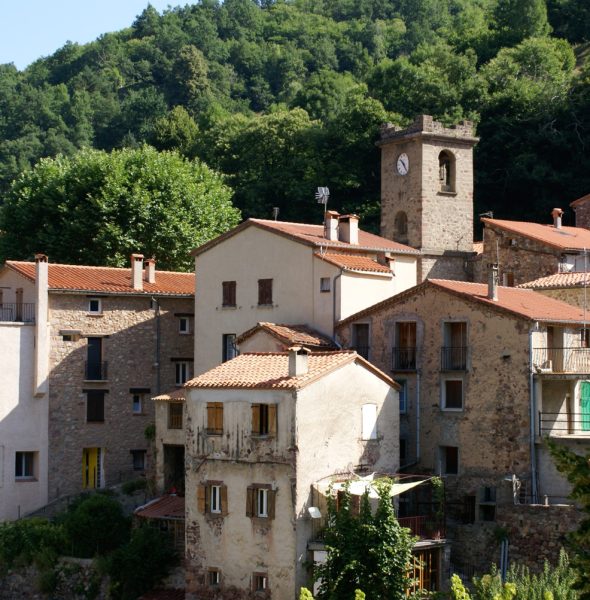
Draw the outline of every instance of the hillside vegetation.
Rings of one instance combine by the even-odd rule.
[[[590,62],[587,58],[590,35],[590,6],[586,0],[294,0],[203,0],[159,13],[149,5],[130,27],[82,46],[70,43],[20,72],[12,65],[0,65],[0,196],[5,195],[16,177],[45,156],[72,155],[85,146],[108,151],[147,143],[159,150],[176,150],[189,159],[199,159],[225,176],[243,216],[272,217],[272,207],[279,206],[282,220],[320,220],[321,212],[313,197],[317,185],[330,187],[330,208],[359,212],[374,229],[378,225],[379,153],[374,144],[382,121],[408,124],[417,113],[428,113],[448,124],[464,119],[475,120],[481,141],[476,150],[476,213],[493,210],[496,217],[549,221],[549,211],[590,192]]]

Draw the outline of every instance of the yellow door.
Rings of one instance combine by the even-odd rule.
[[[85,448],[83,451],[82,470],[83,482],[83,489],[94,489],[100,486],[100,448]]]

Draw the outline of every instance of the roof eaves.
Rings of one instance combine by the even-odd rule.
[[[58,288],[48,288],[48,292],[59,294],[64,294],[85,295],[95,293],[101,296],[128,296],[139,297],[152,296],[174,298],[189,298],[194,297],[194,293],[177,293],[157,291],[145,291],[133,290],[128,292],[126,291],[117,291],[97,289]]]

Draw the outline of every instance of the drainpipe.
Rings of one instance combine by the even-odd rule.
[[[536,453],[535,439],[536,429],[536,404],[533,365],[533,333],[538,330],[538,322],[529,330],[529,373],[530,415],[530,443],[531,465],[531,481],[532,503],[536,504],[538,499],[537,488]]]
[[[343,271],[341,267],[340,271],[333,279],[332,287],[334,291],[333,294],[333,321],[332,340],[338,345],[336,341],[335,327],[337,322],[336,317],[336,295],[337,291],[336,282],[341,278]]]

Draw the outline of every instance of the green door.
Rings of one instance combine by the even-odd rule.
[[[581,396],[580,400],[581,410],[581,431],[590,431],[590,382],[581,382]]]

